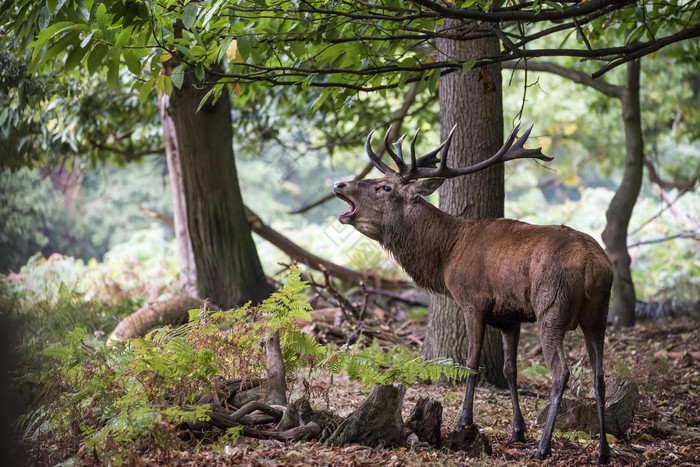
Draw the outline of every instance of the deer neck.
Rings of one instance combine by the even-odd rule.
[[[427,202],[422,201],[402,214],[401,219],[393,219],[384,229],[383,245],[411,277],[417,285],[437,293],[447,294],[444,278],[444,271],[448,261],[452,254],[460,228],[458,219],[446,214]]]

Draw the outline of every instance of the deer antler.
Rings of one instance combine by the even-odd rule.
[[[517,133],[521,124],[517,124],[511,132],[503,146],[491,157],[472,166],[453,168],[447,167],[447,156],[456,127],[455,125],[444,142],[431,152],[419,158],[416,158],[415,145],[418,133],[417,129],[411,142],[411,164],[407,165],[403,160],[402,143],[406,135],[401,136],[393,145],[396,152],[390,148],[388,140],[390,128],[384,139],[385,148],[398,167],[398,171],[393,170],[385,164],[381,160],[372,150],[371,141],[374,130],[368,135],[366,146],[367,153],[374,165],[383,173],[391,172],[396,173],[405,181],[423,178],[452,178],[477,172],[498,163],[521,158],[532,158],[547,161],[554,159],[541,153],[541,148],[531,149],[525,149],[524,145],[532,130],[533,125],[516,141]],[[436,155],[442,151],[441,159]]]

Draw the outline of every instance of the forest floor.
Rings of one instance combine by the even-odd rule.
[[[130,464],[142,466],[170,465],[187,466],[214,466],[237,465],[261,466],[308,465],[396,466],[471,465],[497,466],[516,465],[553,466],[591,465],[597,463],[598,440],[583,432],[555,432],[552,457],[542,462],[533,458],[542,427],[537,422],[537,415],[548,403],[550,383],[549,374],[534,374],[523,369],[537,369],[544,365],[536,327],[524,326],[519,349],[519,388],[522,410],[528,429],[527,442],[509,444],[512,416],[509,392],[483,386],[476,390],[475,421],[490,441],[493,451],[491,456],[468,458],[464,453],[430,449],[376,449],[363,446],[329,447],[317,442],[285,443],[242,438],[217,453],[204,446],[184,452],[172,452],[168,461],[156,460],[152,454],[135,446]],[[607,377],[618,376],[638,384],[640,398],[632,425],[624,438],[609,437],[613,454],[611,466],[639,465],[700,466],[700,344],[700,320],[688,318],[659,322],[644,322],[631,329],[609,328],[606,335],[605,368]],[[328,396],[311,399],[316,407],[344,416],[355,410],[370,390],[344,377],[329,378],[323,375],[311,383],[326,390]],[[459,415],[463,394],[462,386],[448,387],[416,383],[407,388],[403,408],[404,421],[420,396],[430,396],[443,404],[443,435],[454,426]],[[571,332],[566,341],[572,375],[565,395],[586,394],[590,388],[591,376],[580,332]],[[44,444],[29,449],[54,450],[30,455],[35,460],[62,459],[61,446]]]

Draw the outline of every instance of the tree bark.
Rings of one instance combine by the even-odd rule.
[[[266,281],[246,219],[237,174],[232,144],[232,126],[229,97],[225,89],[215,104],[210,100],[197,111],[198,106],[212,85],[197,82],[192,68],[186,68],[182,89],[173,89],[170,101],[170,112],[176,131],[182,174],[188,225],[195,262],[199,295],[208,299],[224,308],[238,307],[248,301],[258,302],[269,296],[273,289]],[[166,69],[171,73],[174,63],[166,62]],[[204,82],[212,83],[215,79],[208,75]]]
[[[442,77],[439,85],[441,133],[442,141],[446,138],[453,125],[457,124],[458,128],[453,138],[448,163],[454,166],[472,165],[486,159],[498,151],[503,142],[503,121],[501,67],[497,64],[470,70],[465,74],[451,73]],[[439,207],[445,212],[468,219],[478,219],[504,216],[504,171],[502,163],[468,176],[448,179],[439,190]],[[432,295],[423,355],[427,358],[448,357],[458,362],[463,362],[466,355],[466,331],[463,313],[451,299],[440,295]],[[440,39],[436,43],[442,60],[465,59],[498,55],[499,43],[495,36],[467,41]],[[503,364],[503,352],[500,333],[488,325],[481,357],[482,373],[486,381],[500,387],[508,387],[502,372]],[[476,23],[467,23],[459,28],[466,34],[478,32]],[[447,19],[443,28],[454,28],[460,25],[455,20]]]
[[[607,224],[602,236],[614,269],[614,277],[612,291],[612,304],[610,310],[610,319],[613,323],[623,326],[633,326],[635,322],[635,290],[631,275],[630,266],[631,261],[627,248],[627,232],[630,220],[642,183],[644,156],[643,136],[642,132],[639,89],[640,85],[640,60],[628,62],[627,69],[627,81],[621,99],[626,141],[626,151],[623,178],[606,212]]]
[[[178,142],[173,121],[169,113],[170,99],[167,95],[159,94],[159,105],[165,150],[173,202],[173,217],[177,248],[178,252],[180,288],[181,294],[197,298],[197,274],[193,251],[187,221],[187,216],[185,196],[178,147]]]

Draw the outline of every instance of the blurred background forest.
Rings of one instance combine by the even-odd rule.
[[[82,265],[122,260],[159,265],[175,289],[177,270],[173,229],[139,207],[172,218],[172,199],[159,119],[154,101],[141,102],[126,88],[116,93],[99,84],[70,79],[53,92],[51,105],[35,110],[46,125],[39,135],[23,136],[19,143],[44,155],[31,168],[5,169],[0,173],[2,274],[19,273],[25,264],[35,265],[57,252],[78,268]],[[344,204],[336,198],[300,214],[291,213],[329,194],[334,182],[355,177],[366,164],[361,133],[338,147],[329,143],[330,127],[354,125],[321,108],[312,113],[309,101],[296,103],[307,115],[290,117],[289,107],[295,104],[291,91],[281,90],[262,107],[233,99],[234,145],[244,202],[268,224],[322,258],[360,270],[373,269],[389,278],[403,274],[375,243],[337,222],[336,216]],[[513,119],[521,107],[524,120],[537,123],[530,145],[539,145],[556,160],[544,166],[523,163],[506,165],[506,217],[538,224],[561,223],[591,234],[600,241],[608,205],[621,178],[625,142],[618,101],[553,74],[529,72],[526,84],[521,73],[503,70],[505,119]],[[695,62],[680,63],[668,52],[643,61],[641,106],[647,156],[656,168],[653,178],[647,172],[634,210],[628,238],[633,276],[641,301],[700,300],[700,266],[697,240],[700,218],[700,199],[695,185],[700,165],[700,122],[700,73]],[[419,97],[417,115],[406,120],[403,128],[423,130],[421,143],[430,148],[438,145],[438,105],[434,95],[427,91]],[[288,257],[273,246],[254,236],[266,274],[274,276]],[[126,148],[101,149],[91,131],[116,132],[129,122],[133,123]],[[0,113],[5,139],[13,129],[11,92],[4,95],[11,104]],[[401,107],[400,97],[367,97],[389,112]],[[7,87],[14,65],[22,75],[21,65],[4,51],[4,83]],[[625,79],[621,70],[613,70],[608,81]],[[349,103],[348,114],[364,103]],[[67,171],[75,180],[66,185]],[[169,286],[163,293],[178,293]],[[377,118],[379,132],[384,119]]]

